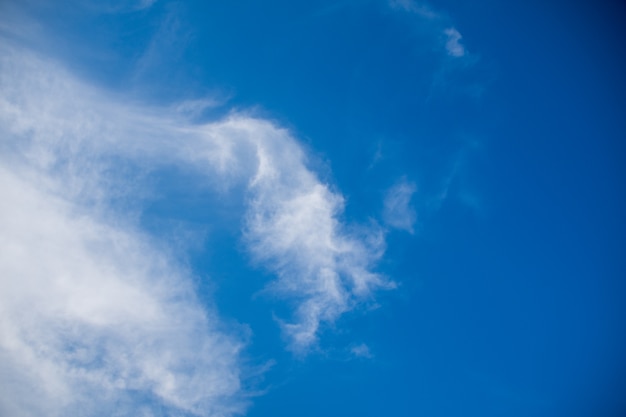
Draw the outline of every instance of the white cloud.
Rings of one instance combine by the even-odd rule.
[[[411,204],[412,195],[416,192],[416,187],[414,183],[409,182],[403,178],[387,191],[384,202],[383,218],[386,224],[394,228],[404,230],[413,233],[413,229],[417,216],[415,211]]]
[[[200,117],[205,111],[219,107],[225,104],[228,100],[228,96],[223,96],[222,98],[212,97],[205,97],[197,99],[191,99],[179,102],[172,106],[172,110],[182,115],[191,119]]]
[[[444,33],[447,37],[446,48],[448,55],[455,57],[463,57],[466,53],[464,46],[460,42],[462,36],[457,29],[453,28],[448,28],[444,30]]]
[[[389,3],[392,8],[398,10],[402,10],[417,14],[422,17],[430,20],[439,18],[441,16],[426,4],[422,2],[417,2],[413,0],[390,0]]]
[[[416,15],[426,20],[431,26],[433,32],[440,36],[442,31],[445,36],[445,49],[447,54],[452,57],[459,58],[464,56],[468,53],[465,48],[460,42],[462,35],[455,27],[445,27],[450,25],[450,18],[444,13],[436,11],[425,3],[412,0],[389,0],[389,4],[391,8],[411,13]]]
[[[161,136],[148,109],[143,114],[116,103],[70,77],[53,63],[0,44],[0,191],[0,368],[0,414],[19,417],[49,415],[122,416],[174,414],[181,415],[228,416],[242,413],[246,409],[245,374],[240,351],[245,345],[245,333],[239,325],[227,327],[211,308],[199,303],[194,291],[191,274],[165,247],[135,228],[131,219],[111,207],[110,200],[142,192],[135,179],[127,178],[129,164],[120,159],[134,159],[136,165],[147,164],[160,153],[168,152],[166,144],[176,139],[171,131]],[[149,153],[149,142],[161,150]]]
[[[361,343],[361,344],[353,346],[350,350],[353,356],[360,358],[370,359],[374,357],[367,345],[363,343]]]
[[[270,285],[270,290],[281,296],[298,301],[294,322],[282,322],[283,329],[288,337],[290,350],[302,353],[316,343],[320,324],[333,321],[361,301],[371,296],[373,290],[394,286],[382,277],[370,270],[384,252],[384,240],[382,232],[375,227],[348,230],[339,220],[344,204],[342,196],[323,183],[307,166],[305,153],[288,131],[266,121],[235,113],[227,119],[201,126],[197,132],[205,141],[206,153],[190,155],[185,158],[200,163],[209,162],[210,169],[217,169],[220,177],[247,182],[249,204],[246,216],[245,239],[254,258],[268,267],[278,275],[278,279]]]
[[[0,188],[4,196],[0,208],[0,343],[0,414],[13,416],[110,415],[131,416],[164,408],[192,415],[219,416],[242,412],[247,404],[242,392],[240,353],[243,341],[230,330],[224,331],[218,318],[197,302],[187,272],[139,233],[115,227],[72,203],[43,189],[50,178],[39,178],[37,172],[22,168],[19,176],[4,167],[0,171]],[[157,403],[142,405],[137,396],[152,397]]]
[[[227,416],[243,411],[246,403],[240,352],[243,343],[238,330],[228,329],[216,314],[196,300],[189,272],[159,243],[135,228],[132,217],[111,205],[112,200],[132,201],[140,205],[142,196],[149,193],[139,174],[167,165],[197,173],[199,180],[218,186],[245,185],[247,206],[243,236],[253,257],[278,275],[269,290],[295,303],[294,317],[282,323],[291,350],[302,354],[316,343],[321,323],[330,323],[371,296],[374,290],[394,286],[371,269],[384,251],[383,233],[374,227],[349,228],[339,220],[344,204],[342,196],[321,181],[307,166],[306,154],[287,129],[240,112],[207,124],[192,124],[181,112],[129,103],[81,82],[54,63],[7,44],[0,44],[0,178],[4,195],[1,207],[0,315],[0,412],[9,415],[150,415],[152,399],[180,413]]]

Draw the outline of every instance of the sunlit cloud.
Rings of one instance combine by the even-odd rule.
[[[233,112],[221,119],[199,124],[189,120],[212,102],[188,102],[162,107],[140,105],[107,93],[71,75],[58,64],[4,42],[0,56],[0,133],[3,145],[1,178],[6,197],[2,206],[3,255],[0,259],[2,320],[0,347],[4,396],[0,408],[10,415],[66,415],[80,409],[91,415],[114,415],[110,404],[118,404],[118,415],[150,413],[149,405],[192,415],[235,415],[246,409],[248,392],[241,353],[247,341],[241,326],[226,326],[212,307],[198,301],[191,271],[171,254],[168,245],[141,231],[133,214],[120,209],[113,201],[131,201],[140,210],[142,201],[151,191],[142,177],[164,166],[191,173],[211,187],[241,190],[247,206],[241,238],[254,260],[277,275],[267,292],[294,304],[293,316],[279,318],[290,350],[304,354],[316,344],[322,327],[371,298],[376,290],[394,285],[373,270],[385,249],[383,234],[376,226],[353,227],[340,222],[345,200],[331,185],[322,182],[308,166],[306,153],[289,131],[272,122],[243,112]],[[24,392],[38,392],[37,406],[25,397]]]
[[[132,113],[69,76],[54,64],[3,44],[0,62],[0,135],[3,151],[0,160],[0,180],[4,203],[0,204],[0,320],[1,414],[17,416],[60,415],[153,415],[165,410],[186,415],[226,416],[243,413],[248,403],[242,352],[247,340],[245,328],[231,323],[227,327],[212,307],[198,301],[191,271],[163,245],[137,228],[132,219],[110,206],[110,200],[142,194],[134,178],[124,178],[128,164],[118,159],[137,159],[145,146],[137,146],[136,141],[156,139],[148,127],[151,116]],[[146,156],[145,164],[157,153]]]

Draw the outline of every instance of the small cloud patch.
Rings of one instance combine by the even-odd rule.
[[[460,42],[462,36],[458,30],[454,28],[448,28],[444,30],[444,34],[447,36],[446,47],[447,52],[449,56],[456,57],[463,57],[466,53],[464,46]]]
[[[414,232],[414,225],[417,219],[417,215],[411,203],[412,196],[416,191],[416,185],[403,178],[387,191],[384,202],[383,219],[386,224],[391,227],[397,229],[404,230],[410,233]]]
[[[370,359],[373,358],[373,354],[371,352],[369,348],[364,342],[360,344],[352,347],[350,350],[353,356],[360,358]]]

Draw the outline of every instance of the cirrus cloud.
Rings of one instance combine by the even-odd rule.
[[[0,117],[2,202],[0,274],[0,357],[2,397],[0,410],[10,415],[159,415],[161,409],[184,415],[226,416],[243,413],[247,404],[246,371],[241,352],[247,342],[242,326],[227,325],[212,307],[200,302],[193,286],[193,274],[158,237],[142,231],[133,216],[114,202],[125,201],[140,209],[150,190],[142,175],[166,166],[192,173],[200,181],[220,187],[242,189],[246,210],[242,235],[251,256],[277,276],[268,291],[294,304],[294,316],[280,321],[290,350],[303,354],[316,344],[321,327],[371,298],[376,290],[394,285],[372,270],[384,251],[383,233],[375,227],[353,227],[341,222],[344,198],[307,166],[307,154],[288,130],[251,114],[235,111],[219,120],[195,124],[171,106],[157,107],[137,104],[105,92],[73,76],[59,64],[4,41],[0,46]],[[35,393],[37,403],[26,393]]]

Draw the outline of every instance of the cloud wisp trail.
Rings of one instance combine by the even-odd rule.
[[[290,350],[303,354],[316,345],[320,328],[373,296],[376,290],[394,285],[372,270],[384,251],[384,233],[377,227],[352,228],[341,221],[344,198],[307,166],[307,154],[289,131],[268,120],[237,111],[219,120],[197,125],[169,108],[137,105],[82,82],[54,62],[5,42],[0,51],[0,135],[2,144],[0,178],[5,196],[0,207],[3,251],[0,260],[0,364],[2,368],[0,409],[11,415],[61,415],[78,410],[87,415],[112,415],[111,403],[121,415],[151,415],[150,398],[165,408],[192,415],[234,415],[246,408],[245,367],[241,354],[246,342],[240,328],[225,325],[216,312],[199,301],[192,284],[192,272],[172,255],[165,245],[155,241],[111,201],[141,199],[148,186],[130,172],[148,172],[166,166],[189,172],[217,187],[242,185],[246,211],[242,235],[251,256],[278,277],[268,286],[269,291],[295,304],[293,316],[281,323]],[[26,392],[37,393],[38,406],[27,400]]]

